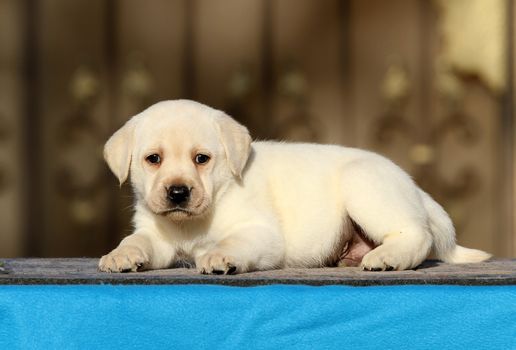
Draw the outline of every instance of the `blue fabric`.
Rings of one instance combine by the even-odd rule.
[[[429,349],[516,349],[516,286],[483,287],[429,286],[358,287],[336,286],[313,287],[279,285],[247,288],[197,285],[171,286],[101,286],[0,286],[0,349],[116,349],[120,348],[155,349]]]

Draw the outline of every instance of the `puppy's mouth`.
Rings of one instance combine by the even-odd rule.
[[[164,216],[172,215],[176,214],[174,215],[180,214],[178,215],[184,214],[188,216],[191,216],[195,214],[191,211],[185,208],[179,207],[175,207],[173,208],[168,209],[158,212],[158,214]]]
[[[176,204],[164,201],[156,203],[151,200],[145,202],[148,208],[156,215],[167,218],[171,220],[176,221],[187,220],[202,217],[207,213],[208,203],[206,200],[201,200],[193,202],[191,201],[187,203]]]

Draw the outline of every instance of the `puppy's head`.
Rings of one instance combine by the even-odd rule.
[[[240,177],[247,161],[250,150],[251,138],[247,129],[222,112],[192,101],[179,100],[161,102],[150,107],[127,122],[122,128],[115,132],[107,142],[104,149],[104,158],[113,172],[118,178],[121,184],[125,182],[131,171],[131,179],[137,198],[154,213],[178,221],[202,216],[208,211],[216,194],[227,182]]]

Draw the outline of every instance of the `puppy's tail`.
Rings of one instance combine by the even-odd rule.
[[[421,190],[420,193],[422,197],[425,209],[427,210],[429,217],[429,223],[433,238],[433,249],[438,259],[448,263],[472,263],[484,261],[492,256],[484,251],[467,248],[457,245],[455,239],[455,230],[452,222],[450,218],[443,208],[425,192]]]

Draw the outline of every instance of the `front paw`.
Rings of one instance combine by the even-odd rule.
[[[241,264],[237,263],[235,258],[231,256],[225,254],[221,252],[209,252],[196,259],[196,267],[199,273],[204,274],[234,274],[244,272]]]
[[[140,248],[131,246],[124,246],[115,249],[111,252],[100,259],[98,266],[98,270],[105,272],[135,272],[144,269],[149,262],[149,260],[147,256]]]

